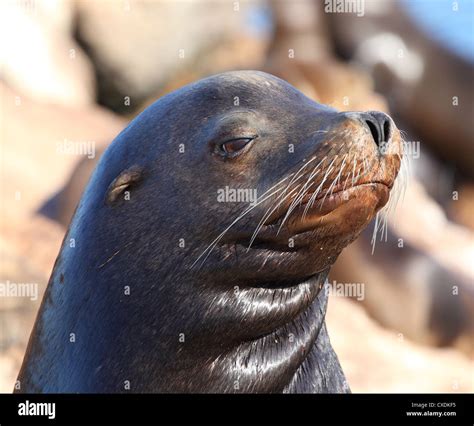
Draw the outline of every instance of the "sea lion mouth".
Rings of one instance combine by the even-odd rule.
[[[347,188],[343,184],[334,186],[330,192],[323,192],[317,195],[312,191],[305,195],[296,206],[289,213],[290,204],[278,212],[265,223],[265,226],[272,228],[276,227],[280,230],[284,222],[291,233],[299,233],[312,230],[319,226],[324,222],[328,223],[328,216],[332,214],[332,220],[336,219],[339,208],[353,200],[358,200],[359,202],[376,203],[373,209],[378,209],[384,206],[388,201],[393,184],[394,183],[380,180],[368,180],[353,185]]]
[[[298,251],[314,240],[312,233],[319,228],[329,228],[333,225],[343,232],[350,233],[351,223],[356,224],[360,218],[365,219],[370,214],[384,206],[388,202],[393,182],[378,180],[367,180],[347,188],[342,185],[334,187],[330,193],[323,193],[313,197],[314,192],[307,193],[289,214],[291,203],[282,208],[261,227],[255,239],[251,238],[248,234],[235,239],[231,239],[232,243],[240,246],[247,250],[260,251],[268,254],[272,252],[285,253],[289,255]],[[292,246],[288,244],[288,239],[298,237],[301,244]]]
[[[348,204],[353,204],[363,202],[368,206],[374,204],[374,210],[378,210],[388,202],[391,187],[385,183],[374,181],[355,185],[346,189],[333,190],[332,194],[319,196],[315,198],[314,203],[310,201],[305,201],[292,212],[288,219],[288,229],[293,234],[298,234],[307,231],[311,231],[320,226],[336,223],[341,220]],[[356,208],[353,215],[357,215]]]

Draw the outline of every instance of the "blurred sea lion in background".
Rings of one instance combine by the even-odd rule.
[[[427,345],[444,347],[449,346],[457,348],[470,356],[474,356],[474,289],[469,279],[461,274],[456,274],[425,253],[416,249],[406,241],[401,248],[395,235],[389,231],[388,242],[378,242],[372,254],[372,229],[367,229],[340,257],[332,269],[329,279],[331,283],[350,285],[355,282],[364,285],[364,297],[356,300],[365,307],[368,313],[382,325],[404,335],[414,341]],[[388,300],[390,305],[389,309],[384,301]]]
[[[416,134],[439,155],[442,160],[454,163],[467,176],[474,177],[474,128],[471,124],[474,107],[474,92],[472,88],[472,76],[474,72],[474,63],[450,50],[425,30],[423,17],[416,15],[416,9],[410,15],[411,8],[415,8],[417,2],[402,2],[391,0],[367,0],[365,4],[365,13],[363,19],[352,14],[342,13],[327,14],[331,37],[334,41],[338,52],[368,70],[373,76],[378,90],[386,95],[394,113],[411,126]],[[458,7],[470,8],[471,16],[474,11],[472,2],[439,2],[431,6],[443,10],[443,16],[455,17],[460,15],[455,9],[455,3],[459,3]],[[438,23],[449,25],[456,25],[456,21],[444,19],[440,17]]]
[[[325,14],[317,2],[307,1],[299,1],[291,2],[279,0],[273,0],[271,4],[274,23],[274,36],[268,48],[265,69],[286,80],[300,89],[308,96],[318,101],[332,106],[340,111],[357,110],[379,110],[387,112],[387,105],[383,97],[374,91],[371,77],[366,73],[337,59],[332,50],[332,44]]]

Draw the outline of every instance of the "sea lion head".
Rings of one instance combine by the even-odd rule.
[[[164,227],[175,235],[172,245],[182,240],[183,267],[193,267],[213,274],[222,270],[224,265],[242,272],[234,276],[236,284],[241,279],[292,279],[304,273],[309,276],[328,268],[342,249],[353,240],[387,201],[400,165],[401,155],[400,133],[390,117],[380,112],[340,112],[311,100],[284,81],[262,72],[242,71],[225,73],[202,80],[161,99],[134,121],[110,148],[103,162],[109,162],[108,157],[119,158],[118,163],[107,167],[102,176],[112,184],[102,183],[98,199],[106,199],[110,215],[121,215],[124,209],[138,209],[135,213],[141,216],[130,233],[145,238],[149,230]],[[129,200],[122,200],[127,189],[131,192]],[[169,242],[162,241],[156,247],[160,249]],[[285,263],[284,272],[279,266]]]
[[[207,162],[199,175],[204,177],[205,187],[199,189],[204,193],[211,191],[208,207],[212,204],[213,215],[207,210],[209,229],[204,230],[206,235],[227,217],[227,224],[198,257],[192,266],[213,269],[214,262],[220,270],[223,262],[238,267],[243,262],[257,280],[266,279],[281,281],[301,278],[303,272],[309,276],[325,270],[333,264],[341,250],[353,240],[387,202],[400,166],[402,148],[400,134],[391,118],[382,112],[340,112],[310,100],[285,82],[269,75],[244,72],[221,76],[216,86],[221,86],[224,94],[234,94],[238,104],[227,109],[223,106],[218,107],[220,112],[209,121],[213,123],[203,136],[208,152]],[[212,188],[207,185],[209,180],[213,182]],[[246,275],[245,280],[254,278]]]
[[[399,132],[390,117],[380,112],[340,112],[312,101],[287,83],[271,75],[254,71],[238,71],[212,76],[163,97],[134,119],[104,153],[78,206],[56,264],[46,298],[58,315],[45,320],[58,336],[74,327],[89,335],[92,355],[80,369],[68,374],[74,374],[82,389],[115,391],[123,376],[133,377],[137,391],[239,391],[346,390],[336,366],[321,367],[327,378],[306,380],[299,369],[315,346],[319,347],[311,366],[335,357],[325,341],[324,318],[326,300],[320,291],[329,269],[343,248],[357,237],[387,200],[399,168],[402,148]],[[117,345],[127,348],[126,355],[119,350],[97,370],[97,359],[107,358]],[[73,248],[67,243],[73,239],[77,241]],[[84,380],[87,371],[96,372]],[[131,294],[123,296],[126,286]]]

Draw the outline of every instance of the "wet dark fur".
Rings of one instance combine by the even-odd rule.
[[[278,201],[278,194],[257,206],[228,230],[211,251],[208,246],[247,206],[241,203],[217,203],[216,194],[219,187],[256,188],[259,196],[285,177],[292,177],[309,159],[328,157],[328,162],[321,165],[321,174],[308,187],[315,191],[334,156],[344,152],[359,160],[372,159],[364,175],[394,180],[399,164],[395,157],[381,158],[367,128],[349,116],[309,100],[285,82],[267,74],[249,71],[222,74],[203,80],[164,97],[143,112],[118,136],[102,157],[84,193],[60,250],[30,341],[19,377],[22,392],[347,392],[349,388],[329,340],[324,321],[327,297],[320,289],[332,264],[342,249],[354,239],[381,206],[374,188],[368,188],[338,216],[313,230],[293,235],[291,216],[277,235],[278,218],[265,224],[248,250],[248,243],[263,215]],[[221,141],[253,135],[252,145],[241,157],[230,160],[215,152]],[[308,179],[312,166],[286,188],[287,192]],[[321,190],[326,190],[335,176],[332,171]],[[130,201],[118,195],[130,190]],[[295,144],[295,153],[288,153],[288,144]],[[292,247],[287,246],[289,237],[295,239]],[[70,343],[70,333],[75,334],[75,343]]]

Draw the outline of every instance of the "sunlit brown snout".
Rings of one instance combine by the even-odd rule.
[[[345,123],[344,127],[351,129],[355,143],[351,149],[356,157],[355,162],[362,161],[367,165],[363,174],[358,178],[358,183],[376,182],[380,182],[391,188],[398,173],[400,167],[403,154],[403,147],[400,133],[390,116],[382,112],[376,111],[370,111],[368,112],[347,112],[341,113],[345,119]]]
[[[295,180],[295,194],[272,219],[279,220],[282,215],[287,217],[288,228],[299,232],[318,226],[322,217],[329,218],[329,214],[338,210],[338,216],[330,215],[337,220],[342,216],[342,205],[354,217],[359,213],[366,223],[388,201],[390,192],[400,167],[402,156],[402,143],[399,131],[390,117],[382,112],[372,111],[368,112],[340,112],[341,122],[333,128],[333,137],[328,137],[328,143],[323,145],[332,148],[323,156],[318,150],[314,156],[322,159],[315,168],[307,167],[300,180]]]

